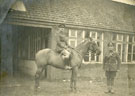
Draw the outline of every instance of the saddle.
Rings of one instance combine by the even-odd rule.
[[[70,65],[69,62],[70,64],[71,56],[71,51],[68,49],[63,49],[60,54],[60,55],[64,61],[66,65]]]
[[[72,52],[71,49],[74,49],[72,47],[68,46],[64,48],[58,48],[57,46],[56,51],[59,55],[60,53],[60,55],[64,62],[65,68],[66,69],[71,69],[72,68],[71,65]]]

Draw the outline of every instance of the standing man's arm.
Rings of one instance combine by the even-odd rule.
[[[116,54],[117,64],[118,71],[120,69],[121,61],[119,54]]]

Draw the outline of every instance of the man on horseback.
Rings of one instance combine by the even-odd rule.
[[[65,25],[63,24],[61,24],[57,27],[59,27],[58,31],[56,33],[56,41],[57,43],[56,48],[56,52],[61,55],[61,56],[63,59],[65,63],[65,69],[71,69],[70,65],[71,53],[70,48],[72,47],[69,46],[67,41],[68,41],[67,37],[64,35],[64,31]]]

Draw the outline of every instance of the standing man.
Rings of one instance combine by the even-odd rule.
[[[71,69],[70,64],[71,54],[70,50],[68,50],[70,46],[69,46],[67,37],[65,36],[64,31],[65,25],[63,24],[61,24],[57,27],[59,27],[58,31],[56,33],[56,41],[57,43],[56,48],[56,52],[61,55],[61,56],[63,59],[65,63],[65,69]]]
[[[104,72],[105,70],[105,75],[107,79],[107,89],[108,87],[107,93],[114,93],[113,87],[114,83],[114,80],[116,76],[116,73],[119,71],[121,62],[119,54],[114,51],[114,46],[112,42],[108,43],[109,54],[104,57],[103,66]]]

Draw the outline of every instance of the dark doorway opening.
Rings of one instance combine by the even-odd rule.
[[[25,60],[26,61],[34,61],[35,59],[35,55],[39,50],[44,49],[50,47],[48,46],[49,44],[49,39],[51,31],[51,29],[49,28],[32,27],[26,26],[15,26],[14,24],[13,29],[13,34],[14,50],[13,54],[14,60],[14,70],[20,71],[18,67],[19,61]],[[46,78],[47,76],[47,68],[44,74],[45,76]]]

